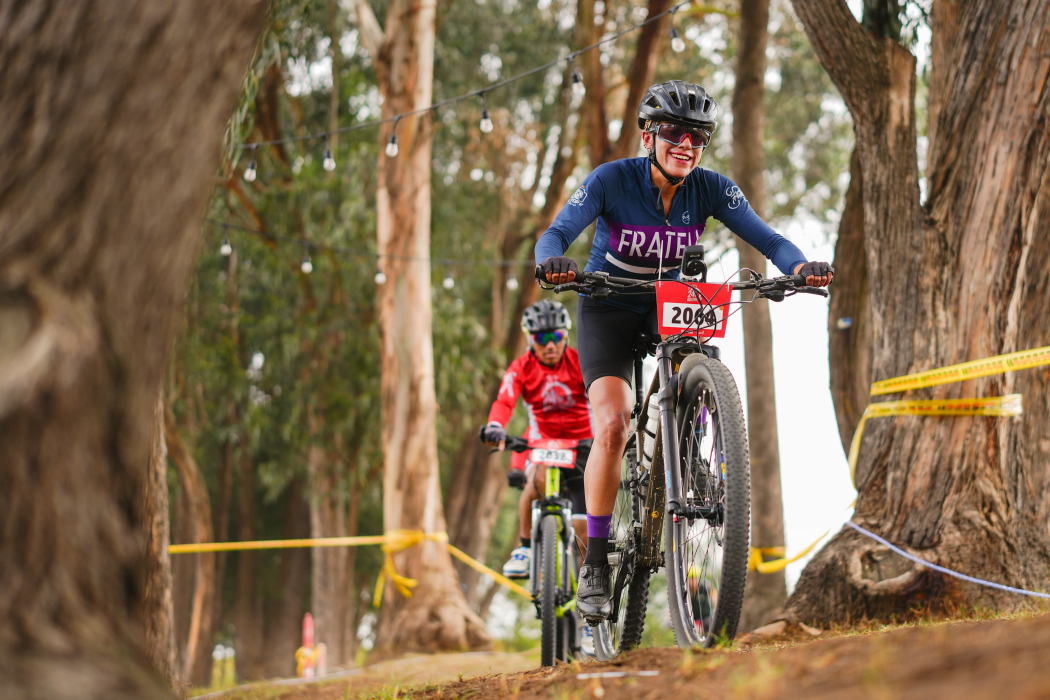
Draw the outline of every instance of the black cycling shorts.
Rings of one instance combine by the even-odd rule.
[[[656,334],[658,329],[655,306],[647,315],[613,306],[581,296],[579,300],[577,318],[577,344],[580,363],[585,386],[588,390],[594,380],[607,376],[618,376],[631,387],[633,379],[634,363],[634,350],[639,333]]]

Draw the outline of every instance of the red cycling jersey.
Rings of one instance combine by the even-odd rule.
[[[527,438],[584,439],[593,437],[592,417],[576,349],[567,348],[563,357],[556,367],[546,367],[530,351],[513,361],[504,376],[497,398],[490,411],[489,422],[497,422],[505,427],[510,419],[519,395],[522,399],[528,412],[530,428]]]

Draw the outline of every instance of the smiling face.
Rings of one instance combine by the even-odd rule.
[[[649,130],[642,133],[643,144],[647,150],[651,150],[654,140],[656,145],[656,156],[658,161],[671,177],[686,177],[699,162],[704,148],[693,149],[691,141],[688,137],[679,144],[674,145],[656,137]]]

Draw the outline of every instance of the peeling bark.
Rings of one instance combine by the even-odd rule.
[[[1050,6],[1037,0],[974,0],[949,8],[950,0],[934,0],[931,77],[932,124],[928,177],[928,201],[920,205],[914,119],[915,59],[893,39],[860,27],[842,0],[795,0],[795,8],[820,59],[847,102],[856,128],[872,333],[871,380],[878,380],[1050,343],[1050,178],[1050,135],[1046,124],[1050,101]],[[857,474],[857,522],[928,559],[975,576],[1024,588],[1044,588],[1050,581],[1050,459],[1050,391],[1050,371],[1044,368],[921,390],[887,398],[949,398],[1022,393],[1026,415],[1020,419],[904,417],[874,421],[866,428]],[[838,534],[807,567],[788,606],[788,615],[809,622],[901,615],[917,607],[935,611],[975,605],[1015,610],[1028,604],[1025,599],[928,573],[908,574],[909,566],[851,531]]]

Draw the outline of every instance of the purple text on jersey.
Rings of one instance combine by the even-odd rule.
[[[629,228],[616,222],[608,222],[609,230],[609,249],[615,257],[633,260],[643,260],[656,264],[660,261],[680,261],[687,246],[698,243],[706,225],[681,227],[671,226],[633,226]]]

